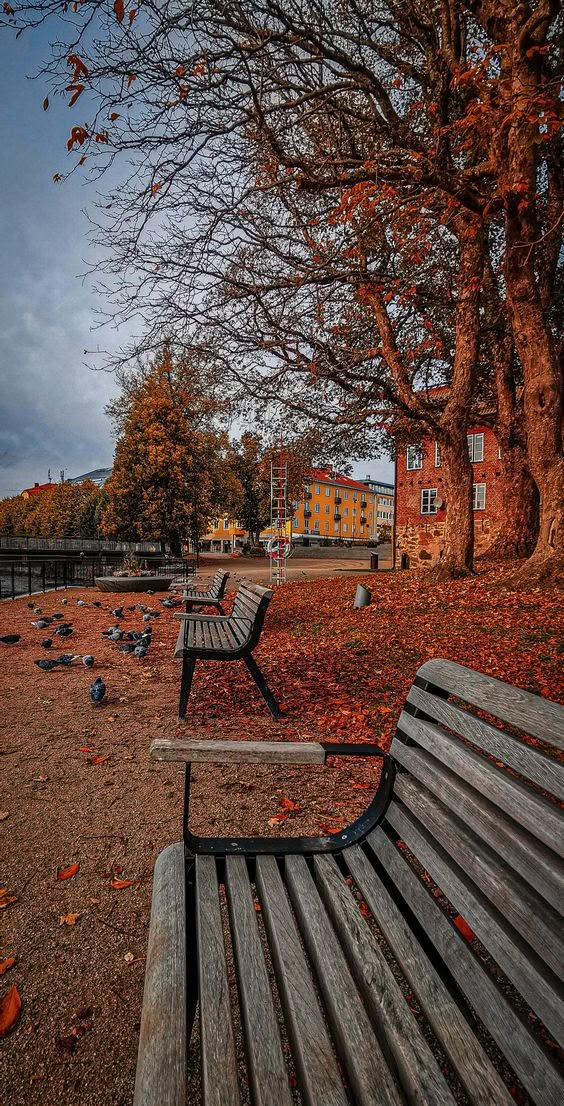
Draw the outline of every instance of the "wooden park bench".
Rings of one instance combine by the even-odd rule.
[[[196,607],[216,607],[223,614],[222,602],[230,573],[218,571],[214,576],[208,588],[199,592],[194,589],[184,593],[182,597],[185,603],[185,610],[187,614]]]
[[[258,585],[242,582],[237,592],[232,610],[229,616],[209,616],[185,613],[174,616],[182,622],[178,635],[174,657],[182,659],[182,671],[178,713],[180,720],[185,718],[195,666],[198,660],[243,660],[274,718],[282,718],[282,713],[252,653],[260,638],[267,609],[274,592]]]
[[[156,863],[134,1106],[186,1106],[187,1052],[197,1005],[199,1009],[202,1102],[208,1106],[239,1106],[242,1086],[248,1082],[254,1106],[292,1106],[296,1092],[307,1106],[452,1106],[460,1101],[479,1106],[516,1106],[509,1088],[517,1088],[518,1100],[548,1106],[564,1103],[564,1084],[558,1069],[556,1042],[563,1043],[563,827],[564,769],[551,752],[564,749],[564,709],[549,701],[444,659],[422,664],[407,697],[388,756],[375,746],[299,743],[156,740],[151,749],[156,760],[186,762],[184,841],[164,849]],[[382,758],[379,789],[365,813],[340,833],[319,838],[202,838],[188,830],[190,762],[322,764],[333,754]],[[518,731],[540,740],[541,748],[523,740]]]

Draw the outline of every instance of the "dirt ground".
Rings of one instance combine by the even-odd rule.
[[[198,665],[186,723],[179,726],[176,716],[180,672],[171,655],[179,624],[166,610],[154,622],[153,643],[145,661],[122,655],[100,633],[114,622],[112,597],[88,590],[50,593],[37,599],[44,613],[63,612],[76,631],[61,641],[60,651],[95,655],[95,667],[88,671],[80,663],[46,674],[32,664],[45,653],[39,642],[49,631],[33,630],[26,599],[0,605],[0,633],[21,633],[18,644],[0,647],[0,675],[4,715],[0,754],[0,883],[16,900],[0,912],[0,961],[16,956],[16,962],[0,979],[0,998],[16,983],[23,1002],[19,1025],[0,1043],[0,1086],[11,1106],[129,1106],[132,1098],[150,906],[152,868],[160,850],[181,835],[182,768],[150,762],[150,740],[183,732],[204,737],[371,740],[386,747],[406,691],[419,664],[430,655],[448,656],[557,699],[562,697],[558,595],[513,593],[494,569],[473,581],[438,588],[407,574],[387,574],[289,584],[275,596],[256,656],[288,715],[282,723],[273,723],[242,664]],[[326,769],[195,766],[192,828],[209,833],[315,834],[334,831],[364,809],[379,779],[374,764],[340,759]],[[373,605],[353,612],[353,591],[360,580],[374,588]],[[107,684],[107,697],[99,707],[91,703],[88,688],[99,673]],[[141,601],[160,609],[159,596],[119,595],[126,608]],[[141,613],[125,610],[124,629],[141,628]],[[57,870],[74,863],[80,868],[70,879],[57,879]],[[283,798],[297,805],[283,822],[273,821],[284,809]],[[72,926],[59,919],[79,914]]]

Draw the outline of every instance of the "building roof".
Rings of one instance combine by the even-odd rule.
[[[310,468],[305,480],[337,484],[341,486],[354,489],[365,493],[369,490],[367,484],[344,475],[339,474],[329,469]]]
[[[89,479],[100,487],[109,479],[112,474],[112,468],[99,468],[77,477],[68,479],[66,482],[72,484],[77,484]]]
[[[22,491],[20,495],[29,495],[29,496],[37,494],[47,490],[50,490],[56,487],[55,483],[51,482],[40,484],[36,482],[33,487],[27,488]]]

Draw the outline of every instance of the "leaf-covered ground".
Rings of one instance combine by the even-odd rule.
[[[0,787],[2,870],[0,901],[0,1015],[15,1025],[0,1044],[0,1084],[12,1106],[43,1106],[58,1101],[70,1106],[125,1106],[131,1102],[154,860],[161,848],[180,836],[182,773],[179,766],[152,764],[147,753],[151,738],[185,732],[203,736],[371,741],[387,746],[405,694],[420,663],[431,656],[445,656],[555,699],[564,699],[562,676],[562,620],[560,596],[551,591],[514,592],[506,584],[506,569],[486,569],[474,580],[439,585],[410,573],[289,584],[275,595],[256,657],[288,715],[283,724],[271,721],[242,663],[198,665],[187,720],[180,728],[175,720],[180,668],[171,658],[178,625],[167,611],[155,622],[152,647],[144,662],[119,654],[99,633],[113,622],[109,597],[83,592],[88,607],[77,607],[78,592],[49,594],[38,601],[46,614],[60,609],[76,628],[72,637],[61,641],[61,652],[93,653],[97,663],[89,672],[80,665],[46,674],[33,667],[46,632],[33,629],[26,599],[0,605],[0,633],[21,633],[18,644],[0,647],[0,671],[4,709]],[[310,834],[340,827],[363,809],[378,779],[375,765],[340,759],[326,769],[198,767],[195,771],[193,825],[202,832]],[[359,579],[373,588],[372,606],[354,611],[351,602]],[[101,673],[109,689],[99,708],[89,701],[88,686]],[[126,612],[126,628],[139,628],[140,613]],[[94,597],[104,602],[104,610],[91,606]],[[120,596],[127,606],[140,598]]]

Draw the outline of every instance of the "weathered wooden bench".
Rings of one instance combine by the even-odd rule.
[[[218,571],[214,576],[208,588],[199,592],[194,589],[184,593],[182,597],[185,603],[185,610],[187,614],[196,607],[216,607],[223,614],[222,602],[225,592],[226,585],[230,574],[227,572]]]
[[[157,760],[186,762],[184,841],[164,849],[156,864],[134,1104],[140,1106],[186,1106],[187,1051],[197,1005],[199,1009],[202,1102],[209,1106],[237,1106],[241,1101],[240,1084],[248,1081],[254,1106],[292,1106],[297,1091],[308,1106],[374,1106],[378,1104],[514,1106],[511,1088],[517,1088],[518,1101],[550,1106],[564,1102],[564,1084],[557,1065],[555,1042],[563,1043],[563,827],[564,769],[552,753],[564,749],[564,708],[447,660],[432,660],[420,667],[401,715],[389,756],[374,746],[156,740],[151,749]],[[365,813],[342,833],[319,838],[202,838],[188,828],[190,761],[322,764],[333,754],[382,757],[380,788]],[[535,748],[520,732],[543,742]]]
[[[178,636],[174,657],[182,659],[182,671],[178,713],[180,720],[185,718],[195,666],[198,660],[243,660],[274,718],[279,718],[283,715],[252,653],[260,638],[267,609],[274,592],[258,585],[242,582],[237,592],[231,613],[227,616],[180,614],[174,616],[182,622]]]

